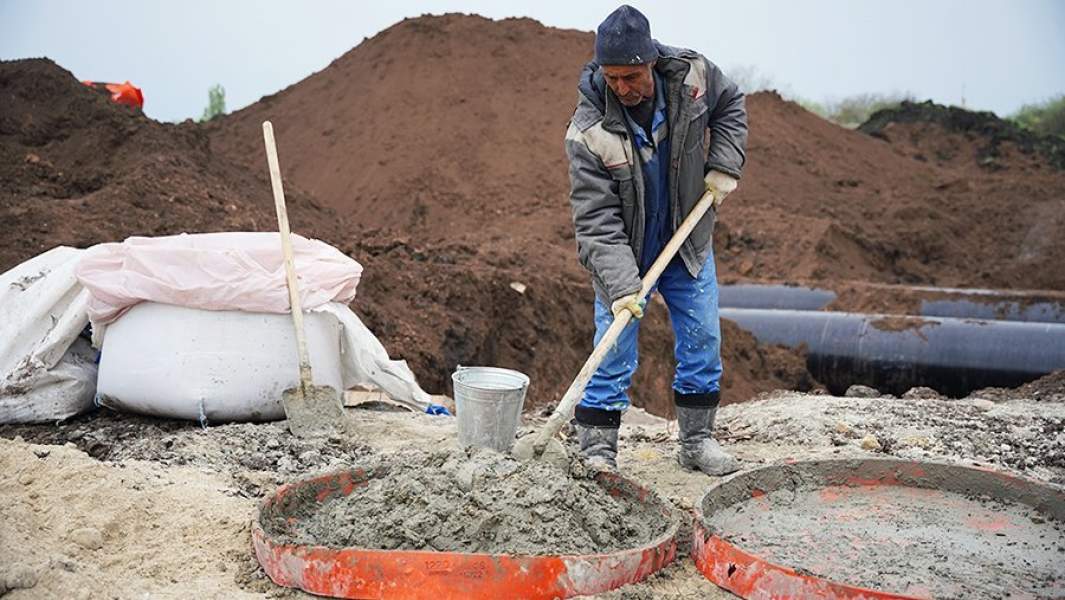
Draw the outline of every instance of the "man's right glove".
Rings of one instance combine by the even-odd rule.
[[[628,310],[637,320],[643,317],[643,305],[639,300],[639,291],[622,297],[614,301],[611,306],[611,312],[616,317],[622,312]]]
[[[725,198],[728,194],[735,190],[738,184],[737,180],[729,175],[715,170],[710,170],[705,177],[704,181],[707,191],[712,193],[714,198],[713,205],[715,209],[719,209]]]

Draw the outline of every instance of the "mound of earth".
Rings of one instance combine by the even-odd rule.
[[[1050,402],[1065,403],[1065,370],[1059,370],[1033,381],[1012,389],[1008,388],[987,388],[973,392],[969,397],[988,399],[998,402],[1026,398],[1041,402]],[[1065,431],[1065,423],[1059,423],[1056,432]]]
[[[219,154],[208,141],[209,128],[190,122],[177,125],[158,123],[80,84],[72,75],[47,59],[0,62],[0,185],[0,219],[16,233],[0,241],[0,271],[56,245],[87,246],[132,236],[234,230],[273,230],[275,219],[264,160],[242,161]],[[591,290],[570,249],[545,240],[540,247],[566,257],[567,269],[553,269],[520,246],[508,244],[509,236],[501,230],[463,239],[410,242],[420,236],[354,227],[287,178],[286,193],[294,229],[340,247],[368,267],[354,306],[394,356],[408,360],[425,388],[437,394],[450,392],[450,374],[458,364],[500,365],[519,369],[533,376],[530,405],[540,405],[559,398],[591,349]],[[647,327],[646,342],[664,350],[661,356],[647,356],[648,381],[633,392],[636,402],[663,414],[670,410],[671,332],[663,317]],[[801,387],[801,373],[796,382],[745,371],[747,361],[756,366],[770,364],[769,355],[751,339],[739,337],[725,349],[741,357],[725,382],[726,397],[737,401],[769,389]],[[281,145],[284,174],[289,178],[289,156]],[[526,285],[521,294],[510,284]],[[254,147],[262,147],[260,133]]]
[[[450,377],[456,365],[490,365],[518,369],[532,378],[527,406],[540,406],[560,399],[592,349],[592,291],[584,278],[562,278],[538,268],[525,255],[465,243],[415,244],[404,238],[375,236],[339,246],[366,267],[353,308],[393,354],[408,360],[426,390],[450,390]],[[762,392],[778,389],[808,390],[815,385],[805,366],[805,359],[801,352],[759,344],[752,335],[729,321],[722,321],[723,403],[742,402]],[[663,301],[653,299],[641,324],[641,365],[631,392],[633,403],[658,415],[672,415],[673,335]]]
[[[446,15],[408,19],[365,41],[316,74],[223,119],[211,132],[212,146],[236,159],[261,162],[257,123],[269,116],[277,124],[283,156],[291,156],[291,178],[342,214],[353,216],[356,229],[390,229],[423,241],[456,240],[528,257],[529,264],[562,277],[586,277],[573,258],[572,227],[567,203],[568,175],[561,139],[575,103],[575,76],[592,51],[592,33],[549,28],[527,19],[491,20],[476,16]],[[1052,166],[1054,158],[1025,149],[1034,146],[1005,122],[963,111],[943,121],[922,104],[877,131],[877,137],[837,126],[772,93],[755,93],[748,98],[751,129],[749,160],[739,191],[724,206],[715,240],[722,280],[854,280],[970,287],[1065,289],[1065,271],[1054,268],[1065,256],[1065,237],[1054,234],[1065,225],[1065,174]],[[995,136],[996,170],[977,164],[988,135]],[[914,150],[912,136],[919,145],[942,147],[940,152]],[[955,162],[939,158],[948,156],[965,157]],[[971,127],[949,125],[971,121]]]
[[[200,127],[159,123],[79,83],[72,74],[47,59],[0,61],[0,220],[7,234],[0,246],[0,272],[57,245],[84,247],[100,242],[119,241],[131,235],[164,235],[188,232],[239,231],[267,231],[277,228],[265,163],[256,171],[236,165],[210,149],[206,133]],[[287,194],[294,227],[323,237],[336,236],[335,216],[294,187]]]
[[[1045,162],[1058,169],[1065,169],[1065,140],[1057,136],[1037,134],[1027,130],[1010,121],[997,117],[994,113],[970,111],[958,107],[941,105],[928,101],[918,103],[906,101],[897,107],[879,110],[857,129],[862,132],[889,140],[884,131],[897,124],[936,125],[944,131],[963,135],[980,146],[975,157],[980,164],[988,168],[1000,168],[998,161],[1005,156],[1004,147],[1008,143],[1024,154],[1037,153]]]

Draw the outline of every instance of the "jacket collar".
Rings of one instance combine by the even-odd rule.
[[[599,64],[591,60],[582,70],[578,86],[579,94],[593,106],[602,117],[603,128],[614,133],[627,134],[625,115],[621,103],[607,86]],[[659,54],[655,69],[663,79],[665,84],[669,118],[670,122],[674,122],[677,111],[676,100],[681,97],[679,91],[690,66],[679,57],[686,51],[656,43]],[[579,115],[574,116],[578,127],[582,129],[592,123],[578,122]]]

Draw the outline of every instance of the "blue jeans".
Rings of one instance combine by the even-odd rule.
[[[697,278],[692,278],[679,258],[673,260],[663,273],[656,287],[667,304],[675,337],[676,368],[673,389],[683,394],[699,394],[719,391],[722,372],[720,353],[720,324],[718,316],[718,292],[714,259],[711,254]],[[630,403],[627,392],[638,364],[638,341],[639,321],[633,320],[620,335],[616,345],[606,356],[584,391],[581,406],[603,410],[620,411],[627,409]],[[610,307],[597,298],[595,303],[596,345],[613,321]]]

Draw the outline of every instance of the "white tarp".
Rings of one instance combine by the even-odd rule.
[[[58,421],[75,415],[91,407],[94,397],[97,371],[94,352],[86,340],[77,338],[88,323],[87,309],[88,295],[77,282],[74,272],[79,259],[85,251],[66,247],[57,247],[0,275],[0,423],[17,423]]]
[[[101,244],[91,249],[78,265],[76,275],[81,283],[90,293],[89,314],[94,326],[110,323],[138,302],[147,301],[208,310],[237,310],[267,313],[288,313],[290,306],[279,234],[263,232],[228,232],[207,234],[185,234],[155,238],[132,237],[120,243]],[[303,309],[311,310],[332,302],[348,303],[353,300],[362,271],[359,263],[324,242],[292,235],[292,247]]]

